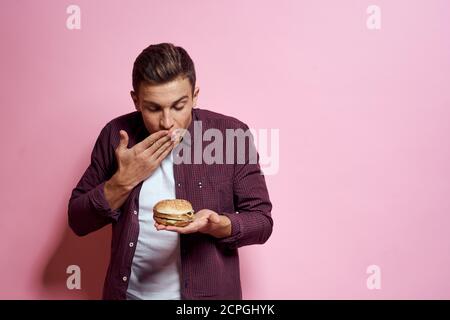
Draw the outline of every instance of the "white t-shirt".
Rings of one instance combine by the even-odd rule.
[[[179,234],[175,232],[163,230],[157,231],[154,226],[153,213],[153,206],[159,201],[165,199],[175,199],[175,188],[173,168],[173,150],[161,163],[161,164],[148,179],[144,180],[139,196],[139,232],[138,241],[133,259],[129,284],[127,292],[127,299],[145,299],[176,300],[180,299],[180,253]]]

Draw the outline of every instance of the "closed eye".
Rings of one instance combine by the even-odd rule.
[[[183,105],[174,107],[173,108],[178,111],[182,110],[185,106],[186,105]]]

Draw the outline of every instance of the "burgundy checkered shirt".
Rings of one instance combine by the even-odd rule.
[[[195,211],[210,209],[228,217],[231,221],[232,231],[229,237],[218,239],[206,234],[198,233],[180,235],[181,265],[181,299],[242,299],[239,266],[238,248],[247,245],[264,243],[271,236],[273,224],[271,216],[272,205],[270,201],[264,177],[261,173],[258,161],[250,161],[249,148],[254,148],[254,142],[247,143],[245,150],[245,163],[234,162],[230,164],[226,160],[226,144],[224,140],[224,164],[207,164],[203,161],[195,165],[192,146],[192,164],[174,164],[174,178],[177,198],[186,199],[191,202]],[[139,194],[143,181],[132,190],[124,204],[114,211],[110,208],[104,196],[104,185],[118,169],[114,151],[120,142],[119,130],[126,130],[129,137],[128,148],[141,141],[149,135],[140,112],[132,112],[112,120],[102,129],[91,154],[91,163],[72,192],[68,207],[68,219],[70,227],[79,236],[86,235],[112,223],[111,257],[105,280],[103,291],[103,299],[125,299],[134,253],[136,246],[129,246],[130,242],[137,243],[139,231],[139,223],[137,214],[139,210]],[[192,139],[191,144],[200,144],[202,149],[211,142],[203,142],[201,137],[194,136],[194,121],[201,121],[203,134],[207,129],[213,128],[221,130],[225,141],[226,129],[238,129],[247,130],[248,126],[237,119],[206,110],[196,108],[192,110],[192,121],[188,129]],[[234,159],[236,155],[236,140],[234,146]]]

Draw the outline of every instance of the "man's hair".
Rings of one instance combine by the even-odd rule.
[[[135,60],[132,74],[133,90],[137,93],[140,85],[142,82],[146,82],[150,84],[163,84],[174,80],[180,76],[188,78],[192,88],[192,94],[193,96],[195,86],[196,78],[194,63],[186,51],[181,47],[175,46],[171,43],[161,43],[159,44],[153,44],[144,49]]]

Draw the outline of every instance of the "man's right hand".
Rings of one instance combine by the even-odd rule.
[[[154,172],[161,162],[173,149],[175,145],[171,139],[169,131],[165,130],[159,131],[152,134],[139,143],[128,149],[128,143],[129,139],[126,131],[120,130],[120,141],[118,146],[115,151],[115,155],[118,163],[118,171],[104,184],[104,194],[110,208],[114,210],[122,206],[132,189],[142,181],[148,178]]]
[[[169,131],[165,130],[158,131],[150,135],[142,141],[131,148],[127,148],[129,139],[126,131],[120,129],[120,142],[115,151],[115,155],[118,163],[118,169],[113,178],[116,184],[126,189],[130,190],[147,178],[156,170],[162,161],[174,148],[174,143],[171,139]]]

